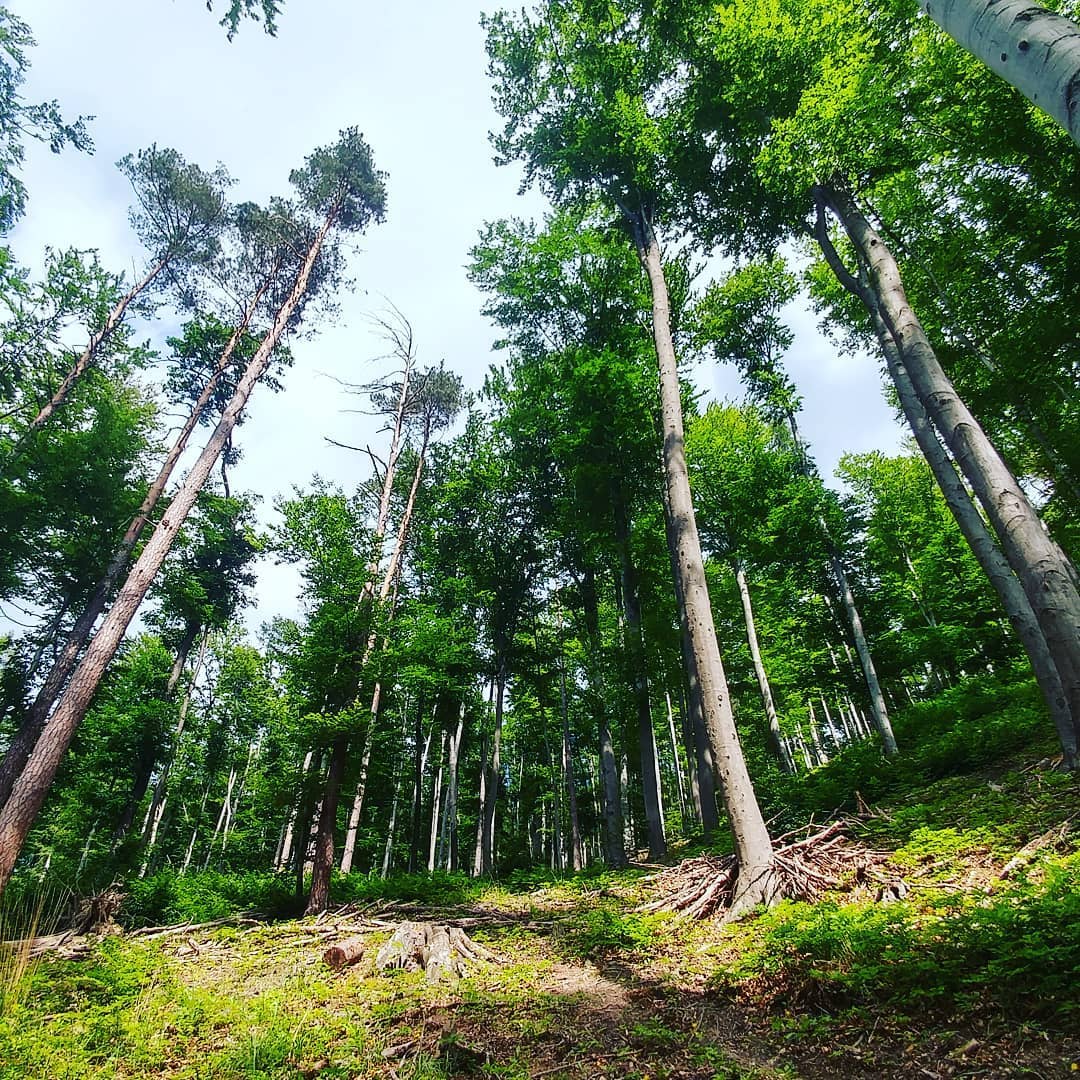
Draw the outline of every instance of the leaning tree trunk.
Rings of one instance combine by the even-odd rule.
[[[92,596],[69,632],[32,704],[24,722],[0,764],[0,808],[6,802],[39,737],[54,703],[71,673],[96,623],[128,565],[135,548],[153,513],[193,433],[211,400],[222,376],[230,364],[240,341],[268,287],[268,279],[250,300],[239,325],[235,328],[223,350],[214,372],[205,384],[111,559]]]
[[[39,411],[20,438],[20,445],[42,427],[65,402],[74,388],[97,357],[102,346],[121,323],[130,305],[165,269],[170,259],[167,255],[154,264],[145,276],[120,298],[109,314],[103,327],[91,336],[86,348],[66,375],[50,399]]]
[[[294,312],[304,297],[315,262],[334,223],[336,208],[321,225],[306,255],[292,289],[281,306],[271,328],[252,357],[216,427],[131,570],[110,611],[72,676],[66,691],[42,733],[0,814],[0,891],[6,886],[21,848],[54,779],[60,763],[90,705],[106,669],[228,439],[257,382],[267,370],[274,351],[288,327]]]
[[[380,587],[378,602],[381,607],[395,591],[402,567],[418,491],[424,468],[431,435],[431,425],[429,421],[425,427],[409,492],[399,525],[394,548]],[[377,680],[373,689],[366,730],[359,775],[351,809],[341,864],[341,872],[346,873],[351,870],[362,809],[365,796],[375,728],[379,717],[382,694],[381,680]],[[361,677],[368,668],[377,644],[377,635],[373,629],[368,637],[360,664]],[[379,525],[385,533],[387,520],[380,502]],[[384,497],[389,495],[384,485]]]
[[[670,324],[670,304],[658,241],[648,215],[638,212],[632,221],[639,256],[648,276],[652,298],[652,327],[658,362],[664,439],[663,454],[665,477],[683,599],[702,696],[706,726],[728,816],[739,868],[731,910],[734,916],[762,902],[770,903],[777,897],[778,883],[771,840],[751,783],[739,741],[716,636],[686,464],[680,384]]]
[[[744,566],[741,559],[736,558],[734,562],[736,578],[742,604],[749,648],[767,718],[770,741],[784,771],[790,774],[795,773],[794,765],[783,739],[771,689],[760,651],[749,588]]]
[[[1080,145],[1080,26],[1068,18],[1025,0],[920,0],[920,6],[947,34],[1057,121]]]
[[[905,416],[947,504],[973,554],[992,586],[1027,655],[1061,742],[1066,767],[1072,770],[1078,766],[1077,733],[1058,672],[1035,614],[1020,583],[1002,552],[993,539],[983,519],[938,438],[925,408],[918,398],[898,346],[888,329],[866,285],[849,273],[829,239],[823,213],[818,212],[817,238],[828,263],[843,286],[866,306]]]
[[[1080,597],[1075,582],[1075,570],[1049,535],[1020,486],[944,372],[905,294],[899,270],[892,254],[849,196],[829,189],[820,193],[841,221],[866,269],[873,301],[898,348],[915,391],[986,512],[1008,562],[1016,574],[1036,616],[1060,678],[1075,730],[1080,712]]]

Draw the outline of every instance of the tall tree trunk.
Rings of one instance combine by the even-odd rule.
[[[749,778],[739,741],[716,637],[685,459],[681,392],[670,325],[670,305],[659,245],[651,221],[643,211],[632,217],[639,256],[648,276],[652,300],[652,327],[659,368],[664,441],[663,451],[665,478],[686,613],[702,695],[706,726],[728,816],[739,869],[732,906],[732,914],[739,914],[761,902],[770,903],[778,896],[779,882],[774,868],[772,843]]]
[[[437,769],[433,785],[430,821],[429,852],[428,851],[427,869],[430,874],[436,867],[437,844],[439,832],[440,814],[440,804],[443,790],[444,772],[444,762],[446,754],[447,734],[444,729],[440,734],[440,743]]]
[[[143,278],[136,282],[132,289],[123,295],[111,311],[101,329],[92,335],[85,349],[65,376],[51,398],[39,411],[20,437],[20,446],[47,422],[50,418],[65,402],[76,385],[97,357],[102,346],[121,323],[130,305],[165,269],[170,259],[167,255],[155,263]]]
[[[340,788],[347,758],[348,736],[341,733],[334,741],[331,748],[327,781],[324,791],[320,809],[312,871],[312,884],[305,911],[306,915],[318,914],[327,909],[329,902],[330,879],[333,865],[335,835]]]
[[[639,758],[650,861],[656,861],[666,856],[667,847],[664,833],[657,768],[657,749],[652,718],[637,576],[630,548],[630,524],[625,504],[620,493],[614,499],[616,525],[615,530],[621,565],[621,589],[625,619],[625,639],[637,713]]]
[[[415,721],[413,746],[414,764],[410,822],[411,826],[408,868],[409,873],[416,873],[420,864],[420,851],[422,824],[423,778],[432,737],[433,729],[424,739],[423,728],[425,705],[423,694],[418,699]]]
[[[581,581],[582,601],[588,648],[591,709],[596,719],[599,748],[599,764],[602,792],[605,847],[605,860],[611,869],[620,869],[628,864],[622,836],[621,802],[617,766],[612,735],[605,700],[601,662],[601,648],[598,599],[594,574],[591,567],[586,566]]]
[[[880,316],[897,347],[913,389],[983,507],[1037,619],[1061,683],[1075,738],[1080,717],[1080,599],[1075,582],[1076,571],[1044,528],[1033,507],[984,432],[946,376],[906,296],[895,259],[849,195],[824,189],[818,198],[834,210],[855,247],[866,274],[867,297]]]
[[[572,871],[577,872],[583,869],[583,856],[582,839],[578,809],[577,790],[573,764],[573,758],[568,711],[568,704],[565,669],[563,659],[560,655],[559,664],[561,716],[562,716],[562,746],[561,750],[562,766],[567,792],[568,812],[571,836],[571,845],[570,858]]]
[[[665,692],[665,699],[670,743],[678,797],[679,801],[680,817],[684,833],[687,829],[689,818],[687,806],[683,771],[681,765],[672,704],[669,692]]]
[[[0,764],[0,808],[6,802],[39,737],[54,703],[71,673],[97,622],[128,565],[137,543],[150,520],[180,458],[212,398],[220,379],[231,363],[237,347],[267,288],[265,283],[250,301],[239,325],[235,328],[220,356],[215,371],[205,384],[111,559],[94,592],[65,638],[64,644],[36,695],[24,723]]]
[[[499,657],[495,684],[495,717],[490,764],[482,808],[481,874],[488,875],[494,874],[495,856],[496,809],[501,770],[500,756],[506,681],[506,667],[504,657]]]
[[[680,644],[687,689],[687,706],[686,721],[692,738],[693,752],[691,758],[696,804],[705,837],[709,838],[719,825],[716,798],[716,770],[711,747],[706,733],[702,692],[683,594],[678,540],[674,526],[674,516],[671,512],[666,487],[663,493],[665,531],[672,571],[672,577],[680,623]]]
[[[922,453],[963,536],[998,597],[1004,611],[1025,650],[1062,745],[1065,766],[1072,771],[1078,766],[1078,735],[1059,675],[1041,628],[1021,584],[992,536],[934,430],[926,410],[916,393],[900,350],[865,283],[854,278],[843,265],[828,236],[823,211],[819,210],[817,238],[827,260],[840,282],[866,306],[903,411]]]
[[[61,761],[127,629],[229,437],[254,388],[270,364],[273,353],[289,325],[293,313],[305,295],[313,267],[335,220],[331,213],[320,227],[274,323],[251,359],[219,421],[206,444],[132,568],[112,608],[72,676],[65,693],[45,727],[0,814],[0,891],[6,886],[21,848],[53,781]]]
[[[920,0],[920,7],[952,38],[1057,121],[1080,145],[1080,27],[1072,20],[1025,0]]]
[[[749,648],[766,715],[770,742],[777,756],[783,771],[790,774],[794,773],[794,764],[790,757],[784,744],[772,693],[760,651],[747,578],[742,560],[735,557],[734,565],[743,611]]]

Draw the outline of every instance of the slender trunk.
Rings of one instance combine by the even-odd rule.
[[[263,285],[249,304],[240,325],[234,330],[220,357],[214,374],[208,379],[120,542],[93,594],[69,632],[31,706],[25,722],[0,763],[0,808],[6,802],[43,729],[53,705],[72,671],[98,620],[128,565],[135,548],[153,513],[192,434],[210,402],[221,376],[227,368],[267,286]]]
[[[86,348],[76,361],[48,402],[40,410],[20,438],[20,445],[42,427],[64,403],[76,385],[96,358],[102,346],[121,323],[130,305],[164,270],[170,260],[167,255],[154,264],[145,276],[136,283],[133,288],[123,295],[109,314],[103,327],[92,336]]]
[[[834,578],[837,583],[860,665],[867,687],[875,726],[881,739],[884,752],[889,757],[896,756],[898,750],[876,669],[850,583],[838,553],[833,547],[829,559]]]
[[[669,737],[679,803],[680,817],[684,833],[687,829],[688,815],[683,774],[680,759],[674,719],[674,714],[670,694],[665,690],[665,698]]]
[[[249,363],[219,421],[206,444],[127,577],[109,613],[72,676],[65,693],[45,727],[0,813],[0,891],[5,887],[27,835],[48,792],[61,761],[125,633],[229,437],[254,388],[270,364],[270,360],[307,288],[317,258],[335,220],[331,213],[317,233],[293,285],[272,326]]]
[[[444,865],[449,872],[456,872],[458,865],[458,787],[460,750],[464,726],[465,708],[464,701],[460,707],[456,732],[450,743],[448,767],[448,788],[446,806],[444,817],[445,833],[449,835],[443,845]]]
[[[616,535],[621,565],[621,589],[625,619],[624,634],[636,704],[640,771],[650,860],[655,861],[665,857],[667,848],[664,832],[657,772],[657,750],[652,720],[647,670],[641,622],[641,614],[637,575],[630,548],[630,528],[626,508],[620,493],[615,499]]]
[[[652,301],[652,326],[658,362],[664,437],[664,470],[683,597],[703,703],[705,722],[726,808],[739,869],[731,911],[737,915],[761,902],[770,903],[777,897],[779,884],[774,868],[772,843],[747,771],[736,728],[716,637],[685,459],[681,394],[670,324],[670,305],[658,242],[648,216],[639,212],[634,219],[638,252],[649,279]]]
[[[920,0],[920,7],[952,38],[1057,121],[1080,145],[1080,26],[1070,19],[1025,0]]]
[[[311,889],[305,911],[306,915],[318,914],[325,910],[329,903],[329,890],[334,851],[334,837],[337,821],[337,809],[347,756],[348,736],[342,733],[335,739],[331,750],[327,781],[324,791],[319,816],[313,865]]]
[[[559,665],[560,683],[560,696],[562,720],[562,771],[565,778],[567,793],[568,812],[571,835],[571,867],[575,873],[583,869],[583,855],[577,796],[577,789],[573,765],[573,759],[569,721],[565,670],[562,657],[560,657]]]
[[[207,851],[202,868],[204,872],[209,866],[215,842],[220,833],[228,811],[236,778],[236,768],[231,766],[228,778],[226,792],[210,843],[207,846]]]
[[[690,794],[690,806],[693,812],[694,821],[701,823],[703,815],[703,811],[699,781],[699,769],[693,727],[689,714],[688,693],[686,687],[680,687],[680,721]]]
[[[419,867],[422,819],[423,779],[432,738],[433,730],[429,731],[426,740],[423,735],[423,724],[425,703],[422,695],[418,701],[414,732],[414,762],[410,846],[408,869],[409,873],[415,873]]]
[[[427,869],[430,874],[435,870],[440,817],[440,804],[443,790],[444,768],[444,761],[446,754],[447,734],[444,729],[440,735],[440,742],[438,764],[433,786],[429,846]]]
[[[191,835],[180,870],[181,876],[186,872],[192,860],[199,829],[209,796],[210,785],[209,780],[205,786],[193,827]]]
[[[598,601],[594,574],[590,566],[585,568],[581,583],[583,609],[588,645],[590,696],[597,727],[599,750],[599,764],[602,794],[606,862],[611,869],[618,869],[627,865],[627,858],[622,836],[621,803],[616,758],[605,699],[601,663],[601,648]]]
[[[1080,717],[1080,599],[1075,582],[1075,570],[1046,532],[1033,507],[984,432],[946,377],[904,292],[898,268],[891,253],[850,198],[832,191],[821,193],[842,222],[866,270],[868,283],[864,288],[863,302],[877,311],[897,347],[897,352],[915,393],[986,512],[1006,558],[1018,578],[1039,625],[1062,686],[1062,694],[1072,720],[1073,741],[1077,737]],[[1057,724],[1061,706],[1051,708]]]
[[[500,657],[495,684],[495,722],[492,743],[491,761],[483,804],[482,822],[481,871],[482,875],[491,875],[494,871],[496,808],[501,768],[500,756],[506,680],[505,660]]]
[[[741,559],[735,558],[734,563],[736,577],[741,599],[749,647],[754,668],[767,718],[769,738],[783,770],[790,774],[794,772],[794,764],[789,755],[784,744],[772,693],[760,651],[750,594],[744,566]]]

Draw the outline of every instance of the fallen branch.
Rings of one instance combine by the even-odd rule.
[[[843,879],[850,874],[857,882],[878,877],[875,867],[888,857],[850,841],[845,834],[845,821],[838,820],[813,832],[813,825],[807,827],[807,835],[787,843],[783,842],[799,832],[787,834],[774,844],[773,868],[779,883],[778,895],[786,898],[813,901],[827,891],[838,887]],[[738,865],[733,855],[717,856],[707,855],[685,861],[650,878],[660,894],[657,899],[641,906],[640,911],[672,910],[691,918],[704,918],[731,907],[738,878]]]

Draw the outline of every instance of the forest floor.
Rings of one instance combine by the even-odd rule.
[[[0,1078],[17,1078],[347,1078],[646,1078],[1057,1077],[1080,1072],[1080,784],[1031,761],[938,782],[849,821],[851,840],[888,854],[884,872],[906,883],[907,895],[897,903],[879,903],[872,883],[853,886],[812,904],[790,903],[730,926],[637,910],[656,894],[650,868],[488,888],[462,901],[455,895],[348,905],[320,919],[271,922],[249,920],[152,936],[108,935],[84,959],[42,959],[0,995]],[[428,985],[422,973],[378,974],[372,958],[392,922],[406,919],[454,920],[505,962],[476,964],[461,981]],[[372,946],[358,963],[335,973],[322,960],[326,946],[359,931],[369,933]]]

